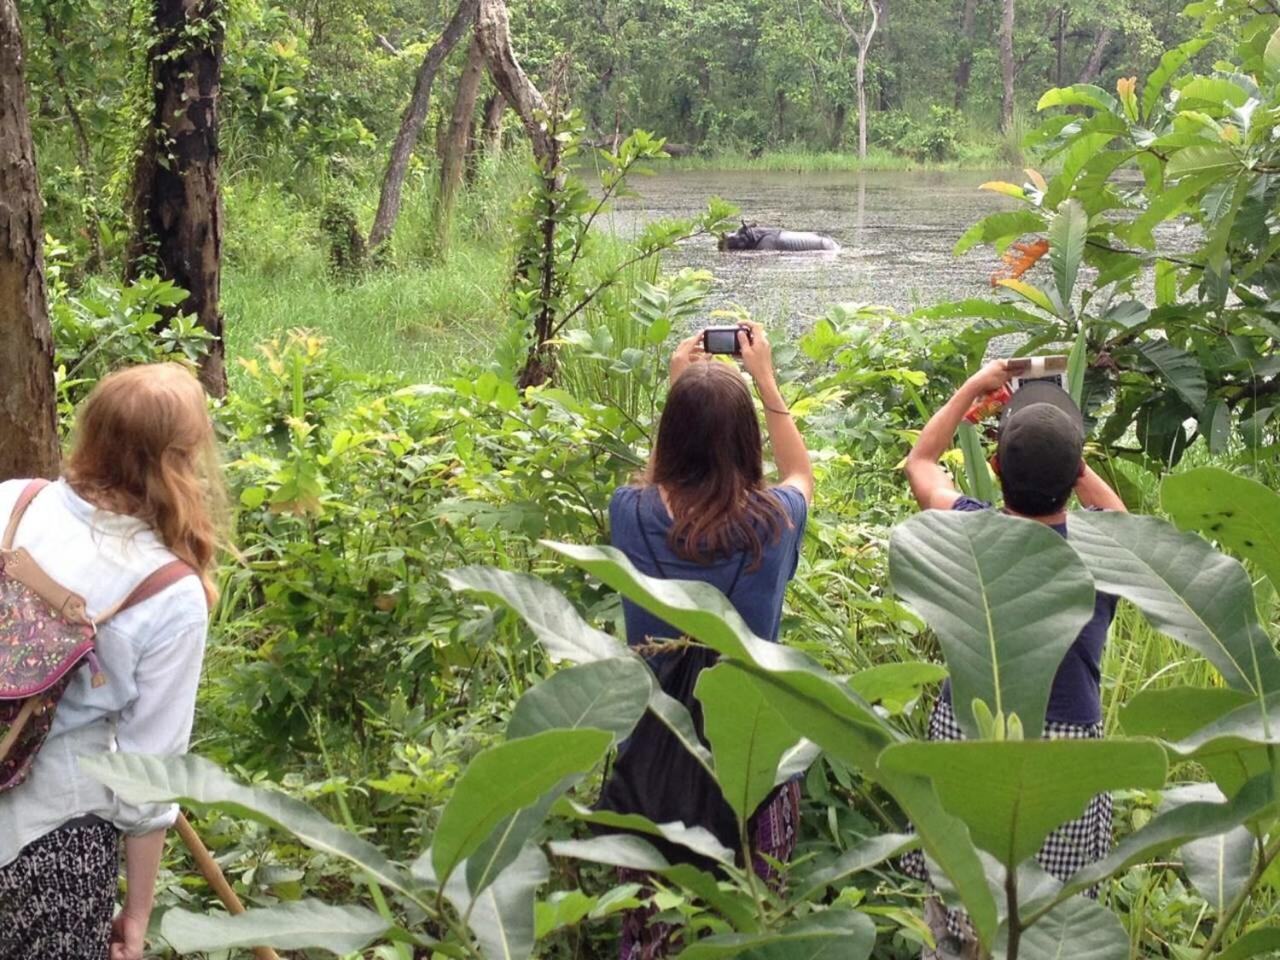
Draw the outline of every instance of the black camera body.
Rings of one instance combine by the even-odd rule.
[[[705,352],[709,354],[730,355],[741,355],[740,334],[745,336],[748,342],[753,342],[750,328],[744,324],[740,325],[708,327],[703,330],[703,347]]]

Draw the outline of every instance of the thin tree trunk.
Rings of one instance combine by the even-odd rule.
[[[879,23],[879,0],[865,0],[871,17],[871,23],[866,32],[857,40],[858,48],[856,79],[859,119],[859,158],[865,160],[867,153],[867,132],[868,128],[867,107],[865,88],[865,67],[869,48]]]
[[[96,177],[94,173],[91,149],[84,122],[71,94],[70,86],[62,61],[62,53],[67,45],[49,7],[44,6],[42,12],[46,35],[57,49],[50,57],[56,82],[75,136],[77,156],[91,202],[85,206],[86,225],[91,253],[86,269],[91,272],[98,270],[104,262],[104,253],[101,240],[100,222],[96,206]]]
[[[838,103],[833,114],[831,129],[830,148],[833,152],[839,151],[840,148],[847,116],[847,109],[844,103]]]
[[[475,17],[479,0],[460,0],[458,7],[442,33],[428,51],[418,72],[411,97],[403,115],[400,128],[393,145],[382,185],[379,202],[367,244],[370,251],[382,244],[391,234],[400,210],[403,186],[409,162],[429,112],[433,82],[437,72]]]
[[[520,66],[511,45],[508,16],[504,0],[481,0],[476,26],[476,32],[494,83],[519,116],[530,140],[535,160],[541,172],[543,193],[555,199],[559,192],[559,145],[548,129],[547,119],[552,114],[545,99]],[[540,211],[540,248],[536,266],[540,282],[542,306],[534,320],[533,339],[524,367],[517,376],[520,388],[544,383],[554,375],[555,355],[546,345],[552,336],[555,319],[550,306],[555,279],[557,222],[560,212],[554,199]],[[517,271],[530,269],[535,264],[520,264]]]
[[[201,366],[201,379],[209,394],[220,397],[226,393],[225,352],[222,315],[219,307],[222,211],[219,189],[218,114],[226,6],[221,0],[152,0],[155,39],[149,49],[150,119],[135,171],[133,194],[133,229],[125,271],[131,279],[154,268],[164,278],[187,290],[190,297],[171,311],[194,314],[198,324],[214,336]]]
[[[1079,83],[1093,83],[1100,74],[1105,54],[1114,34],[1114,28],[1107,26],[1101,29],[1089,56],[1079,76]]]
[[[440,181],[434,217],[436,253],[446,253],[450,228],[457,192],[463,181],[472,123],[484,69],[484,56],[478,40],[474,35],[469,46],[467,60],[459,81],[441,161]]]
[[[979,0],[965,0],[961,21],[959,55],[955,75],[955,108],[961,110],[967,99],[973,60],[973,47],[976,24],[976,17]]]
[[[502,149],[502,126],[507,107],[506,98],[500,93],[495,92],[488,99],[485,105],[481,139],[484,157],[491,162],[500,157]]]
[[[0,480],[21,477],[56,476],[60,463],[53,365],[54,353],[46,301],[42,253],[41,203],[27,106],[21,34],[15,0],[0,0],[0,345]]]
[[[833,18],[856,45],[858,51],[855,72],[855,80],[858,115],[859,157],[865,160],[867,148],[867,104],[865,88],[865,67],[870,45],[880,23],[880,5],[883,0],[864,0],[861,13],[863,23],[870,14],[870,22],[864,32],[849,21],[843,0],[824,0],[824,5],[829,17]]]
[[[1003,89],[1001,117],[1001,131],[1007,133],[1012,129],[1014,116],[1015,96],[1014,86],[1016,73],[1014,57],[1013,40],[1015,21],[1015,0],[1004,0],[1002,21],[1000,31],[1000,58],[1002,71]]]
[[[1054,84],[1059,87],[1063,85],[1065,73],[1064,63],[1066,26],[1068,17],[1068,8],[1065,4],[1059,8],[1057,16],[1057,27],[1055,40],[1056,58]]]

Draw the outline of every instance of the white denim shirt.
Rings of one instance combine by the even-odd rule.
[[[188,745],[208,625],[205,594],[197,577],[189,576],[109,620],[97,629],[96,652],[108,682],[94,690],[89,667],[77,668],[57,708],[49,738],[38,754],[27,782],[0,795],[0,867],[12,862],[26,846],[77,816],[98,815],[127,834],[138,835],[173,824],[177,808],[171,805],[130,806],[80,770],[78,757],[111,751],[157,754],[184,753]],[[84,597],[91,618],[127,597],[148,575],[174,558],[152,531],[136,519],[95,509],[61,480],[44,489],[29,506],[17,530],[14,547],[25,547],[40,567],[64,587]],[[0,531],[7,523],[25,480],[0,483]]]

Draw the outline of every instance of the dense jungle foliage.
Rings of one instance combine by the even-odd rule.
[[[814,455],[819,489],[777,647],[755,638],[714,589],[647,578],[606,547],[609,493],[643,466],[666,391],[666,359],[679,336],[707,321],[711,274],[662,266],[673,246],[724,231],[736,211],[714,197],[699,217],[653,223],[632,239],[609,233],[602,212],[646,166],[856,163],[855,0],[555,0],[511,5],[513,44],[530,75],[555,97],[541,121],[558,145],[553,163],[535,162],[515,121],[486,146],[476,132],[456,213],[440,228],[437,160],[425,146],[411,163],[393,239],[365,256],[381,175],[416,69],[453,7],[386,0],[232,0],[223,7],[222,175],[229,394],[214,404],[235,510],[190,758],[104,757],[94,773],[129,800],[181,800],[251,911],[228,919],[175,844],[165,862],[153,935],[156,956],[233,957],[265,944],[305,957],[615,957],[619,914],[649,897],[685,934],[684,958],[912,958],[931,942],[920,885],[897,870],[897,855],[920,845],[995,957],[1099,959],[1280,956],[1280,736],[1273,728],[1280,678],[1280,12],[1271,3],[1017,0],[1015,119],[1001,136],[1000,3],[882,0],[867,62],[871,164],[1027,162],[1026,175],[983,185],[1017,202],[957,237],[956,251],[999,267],[989,296],[897,314],[871,304],[836,304],[804,334],[774,347],[784,392]],[[142,108],[148,4],[22,0],[61,420],[113,366],[163,357],[198,362],[210,338],[181,308],[187,292],[147,272],[124,283],[131,165]],[[1090,419],[1089,461],[1123,494],[1131,515],[1071,514],[1071,540],[1006,515],[917,515],[899,467],[918,429],[986,355],[1069,353],[1071,388]],[[742,823],[777,783],[803,777],[801,845],[780,889],[766,888],[708,833],[591,810],[609,755],[648,709],[676,732],[719,783]],[[1053,670],[1102,590],[1123,598],[1103,662],[1105,741],[1040,741]],[[698,683],[709,745],[621,639],[621,596],[647,607],[722,658]],[[1047,833],[1102,790],[1116,797],[1116,847],[1063,885],[1032,859]],[[967,492],[992,493],[980,431],[965,429],[947,462]],[[928,708],[948,675],[970,744],[926,742]],[[443,67],[424,139],[443,152],[463,50]],[[717,873],[669,862],[643,834],[688,847],[720,866]],[[546,381],[518,386],[522,364],[548,356]],[[657,892],[619,881],[616,866],[652,872]]]

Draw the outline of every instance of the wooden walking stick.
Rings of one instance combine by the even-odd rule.
[[[221,869],[183,813],[179,812],[176,822],[177,832],[190,853],[200,873],[219,898],[230,914],[237,915],[245,912],[245,908],[235,892],[226,879]],[[280,960],[279,955],[270,947],[255,947],[252,952],[257,960]]]

